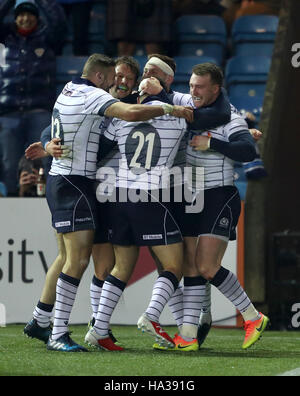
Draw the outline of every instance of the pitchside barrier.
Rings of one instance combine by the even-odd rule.
[[[25,323],[31,318],[35,306],[39,299],[44,283],[47,270],[56,257],[57,253],[56,239],[51,224],[50,214],[45,198],[1,198],[0,213],[0,312],[0,325],[15,323]],[[142,247],[136,268],[113,315],[112,324],[135,325],[140,315],[146,308],[150,299],[153,284],[157,276],[154,263],[147,249]],[[90,320],[91,312],[89,292],[90,284],[94,273],[92,260],[82,279],[70,320],[70,324],[84,324]],[[230,242],[223,261],[223,266],[237,274],[242,286],[244,282],[244,213],[243,209],[238,228],[238,241]],[[214,324],[218,326],[241,327],[241,322],[234,307],[216,288],[212,287],[212,311]],[[175,325],[174,320],[167,306],[162,315],[161,320],[162,325]]]

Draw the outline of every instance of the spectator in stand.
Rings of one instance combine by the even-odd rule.
[[[233,23],[236,19],[242,16],[249,15],[256,15],[260,14],[271,15],[278,15],[281,7],[282,0],[230,0],[231,4],[223,14],[223,17],[229,30],[230,30]]]
[[[173,4],[174,16],[176,18],[183,15],[203,14],[210,15],[208,14],[216,15],[220,15],[224,12],[225,8],[222,4],[222,0],[173,0]]]
[[[8,196],[18,196],[18,182],[17,177],[19,160],[23,155],[25,147],[39,139],[41,130],[50,124],[52,108],[56,97],[56,58],[55,53],[64,35],[66,27],[64,12],[55,0],[16,0],[2,0],[0,4],[0,41],[6,48],[5,66],[0,66],[0,144],[2,148],[2,179],[8,190]],[[5,22],[6,17],[14,10],[14,20]]]
[[[90,17],[92,6],[93,0],[56,0],[63,8],[66,16],[69,20],[70,17],[72,21],[73,55],[78,56],[89,56],[88,43],[88,33],[90,21]]]
[[[38,197],[37,190],[37,185],[39,174],[40,168],[43,168],[43,163],[40,159],[34,160],[27,159],[24,155],[20,160],[19,163],[18,175],[19,181],[19,197]]]
[[[172,6],[172,0],[109,0],[107,7],[107,39],[117,43],[117,48],[118,56],[129,55],[134,55],[137,43],[145,46],[146,54],[157,53],[163,53],[167,52],[166,45],[170,44],[172,37],[172,23],[173,19]]]

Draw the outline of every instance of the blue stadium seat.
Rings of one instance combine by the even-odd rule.
[[[227,44],[227,33],[224,21],[221,17],[213,15],[184,15],[176,19],[175,23],[177,46],[177,51],[178,55],[201,55],[215,57],[218,63],[222,63],[225,56],[225,52]]]
[[[225,69],[225,76],[227,85],[239,82],[266,82],[267,80],[270,67],[271,63],[271,58],[266,56],[235,56],[228,60]]]
[[[248,55],[264,55],[271,56],[273,47],[278,26],[279,17],[271,15],[250,15],[248,16],[243,16],[234,21],[231,35],[234,54],[237,55],[243,55],[248,53]]]
[[[220,51],[220,44],[208,43],[200,42],[202,43],[184,43],[183,45],[179,45],[178,51],[177,52],[178,56],[193,56],[208,57],[213,58],[214,62],[215,63],[219,66],[223,66],[222,65],[224,61],[224,52],[222,48]]]
[[[261,42],[261,43],[256,42],[254,43],[242,43],[238,44],[234,50],[234,55],[236,56],[240,55],[243,56],[247,55],[256,56],[265,56],[272,57],[273,53],[274,45],[274,43],[265,43]]]
[[[256,95],[252,96],[246,95],[240,95],[236,96],[230,95],[229,99],[232,104],[243,114],[247,112],[251,112],[256,118],[256,124],[259,122],[262,111],[264,96],[262,95]]]
[[[264,96],[265,89],[271,62],[271,58],[266,56],[235,56],[228,60],[225,69],[225,79],[228,92],[230,96]]]
[[[182,42],[199,42],[203,41],[208,42],[218,42],[226,45],[227,39],[227,34],[226,27],[224,21],[221,17],[212,15],[184,15],[180,17],[175,21],[177,35],[177,39]]]
[[[203,56],[175,56],[174,59],[176,63],[175,84],[182,83],[188,83],[190,79],[192,72],[193,67],[198,64],[207,62],[216,63],[214,58]]]
[[[244,83],[237,83],[233,84],[226,88],[230,97],[243,96],[256,97],[256,96],[260,97],[264,97],[266,87],[266,83],[261,82],[261,83],[246,82]]]
[[[233,43],[244,42],[274,42],[278,26],[278,22],[279,20],[277,16],[267,15],[249,15],[247,16],[243,16],[235,20],[232,29],[232,37]]]
[[[57,92],[60,93],[63,87],[67,82],[71,81],[73,77],[80,77],[82,73],[83,67],[88,57],[68,56],[58,56],[56,59],[56,80]]]

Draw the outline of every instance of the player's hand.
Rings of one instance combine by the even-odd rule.
[[[179,118],[185,118],[189,123],[193,122],[194,118],[194,109],[190,107],[186,106],[180,106],[174,105],[173,108],[172,115]]]
[[[262,137],[262,132],[256,129],[249,129],[249,131],[254,139],[257,141]]]
[[[46,145],[46,149],[47,153],[56,159],[65,158],[70,158],[71,152],[70,148],[68,146],[60,144],[61,140],[60,138],[54,138]]]
[[[44,149],[41,142],[35,142],[29,146],[25,151],[25,156],[27,159],[34,160],[41,158],[47,157],[49,155]]]
[[[139,87],[139,91],[142,91],[144,95],[145,94],[153,95],[157,95],[161,92],[163,88],[160,83],[160,82],[157,78],[153,77],[143,79]]]
[[[210,136],[197,135],[196,137],[195,135],[189,144],[195,151],[205,151],[209,149]]]

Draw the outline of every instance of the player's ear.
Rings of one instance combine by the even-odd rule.
[[[103,82],[104,80],[104,74],[101,72],[99,71],[95,73],[96,78],[100,86]]]
[[[216,94],[218,93],[221,88],[218,84],[214,84],[213,89],[213,93]]]
[[[166,83],[167,82],[169,86],[172,85],[173,81],[174,81],[174,77],[169,75],[168,75],[166,79]]]

